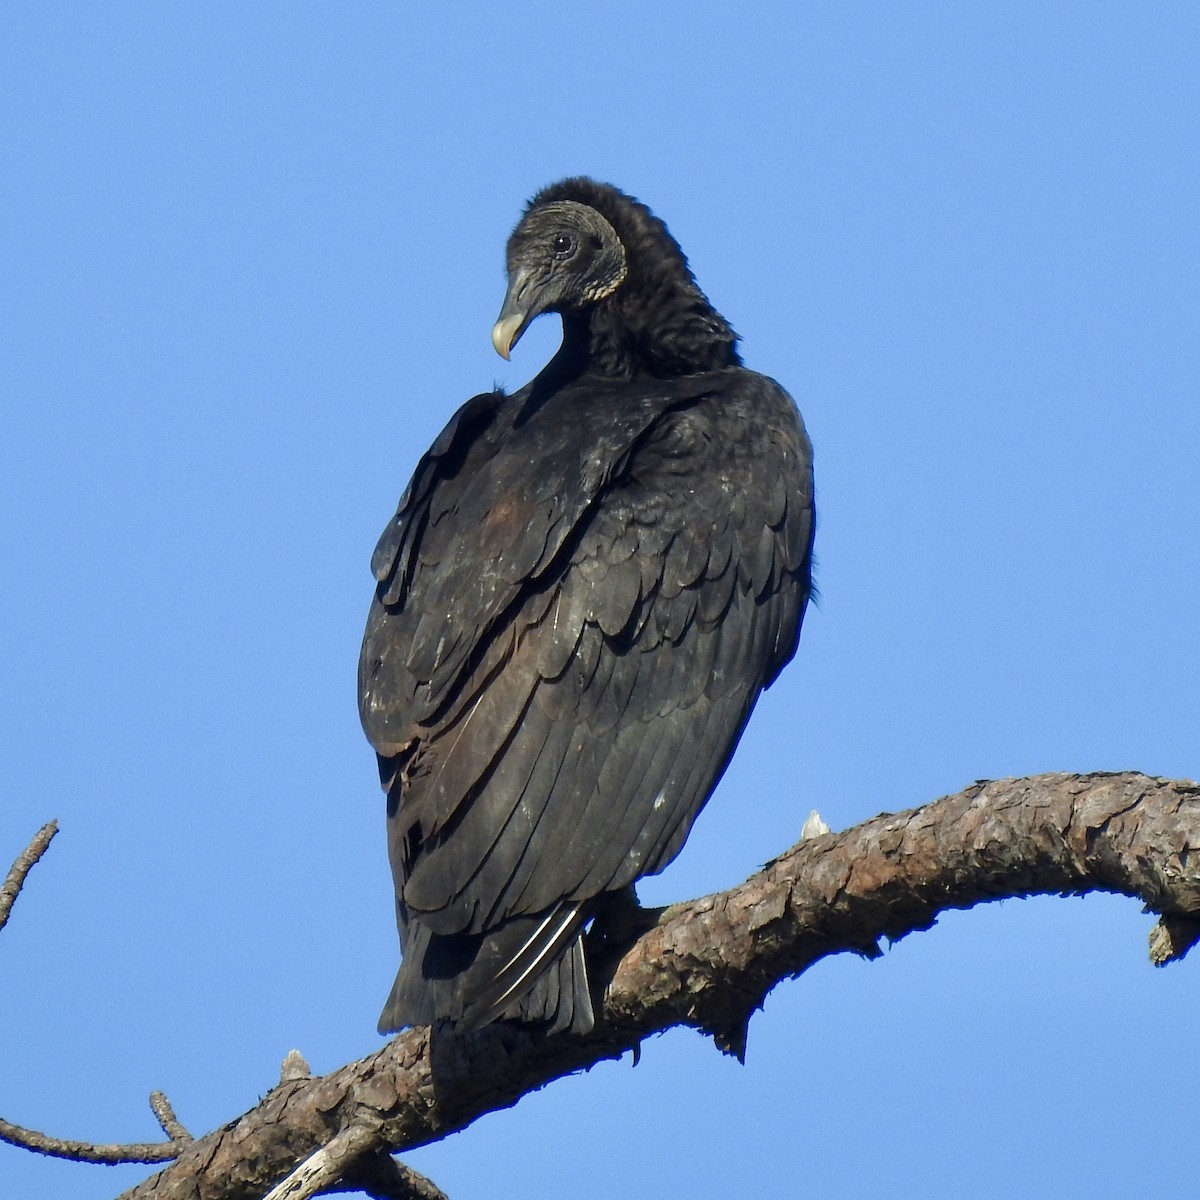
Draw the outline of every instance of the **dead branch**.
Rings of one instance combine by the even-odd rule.
[[[35,1152],[76,1161],[104,1164],[133,1163],[159,1163],[175,1158],[181,1146],[193,1140],[176,1120],[169,1102],[160,1091],[151,1094],[151,1106],[164,1129],[175,1140],[165,1143],[99,1144],[71,1139],[62,1139],[22,1127],[0,1117],[0,1140]],[[0,930],[4,926],[30,871],[43,855],[58,831],[57,822],[52,820],[43,826],[14,862],[0,890]],[[169,1123],[183,1136],[177,1139]]]
[[[305,1200],[321,1192],[362,1189],[375,1200],[447,1200],[443,1193],[428,1180],[379,1151],[374,1131],[361,1126],[347,1128],[313,1154],[270,1194],[276,1200]],[[157,1089],[150,1094],[150,1107],[170,1141],[163,1143],[101,1144],[55,1137],[16,1125],[0,1117],[0,1139],[25,1149],[55,1157],[96,1164],[159,1163],[172,1159],[196,1140],[179,1121],[167,1096]],[[2,929],[32,867],[39,861],[59,829],[53,820],[42,827],[15,861],[0,889],[0,925]],[[308,1080],[312,1075],[306,1061],[293,1049],[284,1060],[280,1083]]]
[[[306,1200],[336,1184],[351,1167],[378,1142],[375,1130],[368,1125],[350,1125],[342,1130],[332,1139],[310,1155],[266,1195],[265,1200]]]
[[[681,1023],[709,1032],[723,1049],[742,1055],[748,1019],[773,986],[829,954],[847,951],[878,957],[880,943],[931,927],[940,912],[1001,898],[1100,891],[1130,895],[1166,917],[1170,929],[1194,928],[1200,904],[1200,785],[1128,774],[1056,775],[975,784],[961,793],[898,815],[884,814],[845,832],[809,836],[745,883],[727,892],[633,917],[593,938],[599,977],[609,979],[596,1030],[584,1037],[548,1037],[498,1024],[462,1042],[411,1029],[368,1057],[323,1077],[286,1079],[245,1116],[184,1148],[175,1163],[125,1194],[123,1200],[255,1200],[346,1131],[371,1129],[374,1141],[354,1133],[353,1149],[376,1156],[439,1138],[561,1076],[634,1049],[649,1035]],[[1187,950],[1184,937],[1170,943],[1175,958]],[[388,1190],[381,1195],[423,1195]]]
[[[71,1139],[59,1138],[19,1126],[0,1118],[0,1139],[13,1145],[50,1156],[81,1162],[108,1165],[132,1163],[162,1163],[177,1157],[180,1147],[171,1142],[155,1143],[101,1144]]]
[[[151,1108],[163,1130],[171,1141],[176,1144],[193,1142],[194,1138],[179,1121],[169,1100],[161,1090],[155,1090],[151,1092],[149,1100]]]
[[[338,1184],[327,1189],[327,1194],[342,1191],[363,1191],[373,1200],[447,1200],[445,1194],[426,1178],[385,1153],[379,1153],[361,1161],[347,1172]]]
[[[24,851],[15,860],[4,882],[0,887],[0,931],[6,925],[12,908],[32,867],[39,861],[58,831],[58,826],[56,820],[51,820],[38,831]]]

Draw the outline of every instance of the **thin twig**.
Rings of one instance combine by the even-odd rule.
[[[14,903],[23,886],[29,872],[42,856],[58,831],[57,821],[51,820],[40,829],[26,848],[15,860],[4,882],[0,887],[0,930],[5,926]]]
[[[170,1102],[164,1093],[159,1090],[155,1090],[150,1093],[149,1101],[151,1108],[164,1132],[168,1135],[172,1142],[184,1145],[191,1143],[195,1139],[179,1121]]]
[[[269,1194],[277,1200],[306,1200],[319,1192],[335,1190],[363,1190],[375,1200],[447,1200],[443,1193],[426,1178],[376,1150],[377,1134],[364,1126],[350,1126],[305,1161]],[[150,1094],[150,1106],[170,1143],[102,1144],[59,1138],[0,1119],[0,1140],[28,1150],[73,1161],[100,1164],[163,1163],[175,1158],[196,1140],[179,1121],[167,1096],[157,1089]],[[5,923],[33,865],[42,857],[59,828],[53,820],[42,827],[14,863],[0,890],[0,929]],[[303,1057],[293,1049],[283,1063],[282,1083],[309,1079],[311,1072]]]
[[[50,1156],[81,1162],[111,1165],[133,1163],[162,1163],[175,1159],[185,1146],[171,1142],[163,1143],[100,1144],[70,1139],[62,1139],[24,1128],[0,1118],[0,1139],[10,1144]]]
[[[0,1141],[50,1156],[76,1161],[107,1164],[130,1163],[161,1163],[174,1159],[191,1139],[184,1130],[184,1139],[171,1143],[98,1144],[70,1139],[62,1139],[20,1126],[0,1118]],[[27,847],[16,859],[0,889],[0,929],[4,926],[29,873],[45,852],[58,830],[57,822],[52,820],[40,829]],[[168,1113],[171,1108],[162,1097]]]

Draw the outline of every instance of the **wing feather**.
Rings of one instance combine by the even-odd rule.
[[[807,443],[789,397],[763,377],[733,370],[715,377],[593,390],[576,403],[568,386],[538,410],[527,396],[478,399],[465,406],[423,461],[375,555],[380,591],[368,622],[360,671],[362,717],[392,788],[391,850],[403,922],[417,921],[436,937],[483,938],[476,953],[502,957],[475,962],[454,994],[456,1011],[493,1014],[527,992],[535,1009],[562,1014],[581,998],[582,961],[566,960],[531,993],[532,982],[568,950],[592,898],[661,868],[675,855],[729,760],[756,698],[793,652],[808,589],[813,507]]]

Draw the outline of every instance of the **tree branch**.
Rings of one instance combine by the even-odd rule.
[[[426,1178],[384,1153],[377,1153],[369,1158],[365,1158],[346,1172],[336,1186],[327,1189],[327,1193],[362,1190],[373,1200],[447,1200],[445,1194]]]
[[[0,931],[6,925],[12,908],[32,867],[39,861],[58,831],[57,821],[51,820],[38,831],[24,851],[15,860],[4,882],[0,887]]]
[[[109,1165],[135,1163],[163,1163],[175,1158],[181,1147],[171,1142],[155,1143],[102,1144],[56,1137],[22,1127],[0,1118],[0,1139],[13,1145],[50,1156],[86,1163]]]
[[[149,1098],[150,1106],[163,1130],[173,1143],[189,1143],[195,1140],[188,1130],[179,1121],[169,1100],[161,1090],[153,1090]]]
[[[35,1152],[76,1161],[104,1164],[131,1163],[160,1163],[174,1158],[178,1152],[178,1143],[99,1144],[55,1137],[19,1126],[0,1117],[0,1140]],[[43,826],[17,858],[0,888],[0,930],[4,926],[32,868],[41,858],[58,831],[57,821],[52,820]],[[167,1126],[167,1118],[182,1132],[185,1141],[192,1141],[176,1120],[169,1102],[160,1091],[151,1094],[151,1105],[168,1135],[175,1136]]]
[[[268,1200],[306,1200],[315,1194],[340,1190],[364,1190],[374,1200],[447,1200],[443,1193],[428,1180],[379,1150],[374,1132],[362,1125],[345,1128],[327,1145],[312,1154],[272,1192]],[[160,1163],[174,1158],[195,1139],[179,1121],[167,1096],[157,1089],[150,1094],[150,1107],[171,1141],[164,1143],[102,1144],[60,1138],[18,1126],[0,1117],[0,1139],[16,1146],[50,1156],[96,1164]],[[42,827],[14,863],[0,889],[0,925],[2,929],[32,867],[39,861],[59,829],[53,820]],[[302,1056],[293,1049],[284,1059],[280,1083],[292,1083],[310,1079],[311,1071]]]
[[[439,1138],[561,1076],[635,1049],[649,1035],[682,1023],[710,1033],[724,1050],[742,1055],[748,1018],[773,986],[827,955],[847,951],[878,957],[878,943],[931,927],[939,913],[1001,898],[1103,891],[1138,897],[1180,931],[1195,927],[1200,912],[1200,785],[1129,774],[1059,775],[977,783],[961,793],[901,814],[881,815],[852,829],[807,838],[737,888],[657,912],[625,914],[591,939],[597,978],[609,980],[595,1031],[588,1035],[550,1037],[499,1023],[463,1040],[411,1029],[375,1053],[321,1078],[285,1080],[245,1116],[186,1147],[174,1164],[125,1194],[123,1200],[245,1200],[259,1197],[345,1130],[371,1128],[375,1156]],[[1186,952],[1185,938],[1172,942],[1174,957]]]
[[[350,1125],[343,1129],[332,1139],[308,1157],[266,1195],[265,1200],[306,1200],[335,1185],[352,1166],[377,1143],[376,1132],[368,1125]]]

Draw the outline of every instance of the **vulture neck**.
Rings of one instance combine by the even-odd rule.
[[[737,336],[689,278],[661,281],[651,289],[637,288],[631,281],[610,297],[584,309],[563,312],[564,341],[553,365],[574,375],[584,373],[617,379],[674,378],[740,365],[741,360],[736,349]]]

